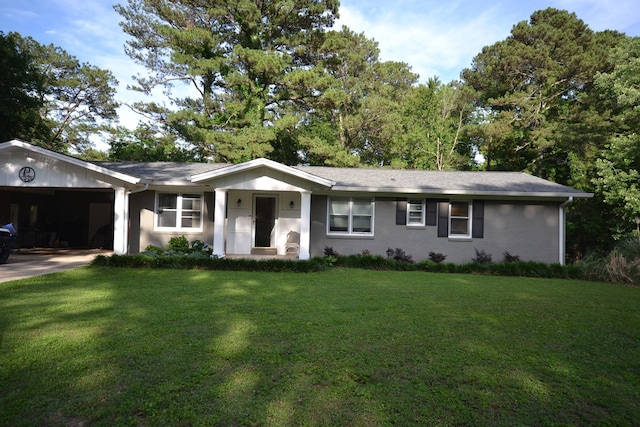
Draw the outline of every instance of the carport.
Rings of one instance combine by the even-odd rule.
[[[18,233],[17,247],[22,248],[92,248],[113,249],[114,189],[92,189],[88,188],[78,189],[54,188],[23,188],[1,187],[0,192],[0,210],[3,214],[0,223],[12,222]]]
[[[42,247],[61,248],[100,248],[112,250],[118,254],[126,254],[128,243],[128,225],[129,193],[139,188],[139,178],[106,169],[95,164],[57,153],[17,140],[0,144],[0,224],[12,222],[18,233],[18,246],[26,248]]]

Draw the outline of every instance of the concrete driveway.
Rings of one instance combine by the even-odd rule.
[[[12,252],[6,264],[0,264],[0,282],[4,282],[14,280],[56,272],[81,267],[88,264],[99,254],[109,255],[113,252],[99,249],[45,249],[21,249],[17,252]]]

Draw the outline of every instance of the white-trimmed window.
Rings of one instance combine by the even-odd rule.
[[[452,201],[449,205],[449,237],[463,237],[461,238],[471,237],[472,211],[472,204],[466,201]]]
[[[157,193],[156,202],[156,229],[175,230],[191,230],[196,231],[202,229],[202,221],[203,195],[196,193]]]
[[[374,201],[370,198],[330,198],[328,202],[328,219],[327,232],[330,234],[355,235],[373,235],[373,223]]]
[[[408,226],[425,226],[425,199],[409,199],[407,202],[407,222],[406,222]]]

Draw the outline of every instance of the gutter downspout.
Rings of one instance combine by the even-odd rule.
[[[559,262],[560,266],[565,264],[566,248],[566,241],[565,243],[566,235],[566,221],[565,208],[574,201],[571,195],[568,199],[559,206]]]

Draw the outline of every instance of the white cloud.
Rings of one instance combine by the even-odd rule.
[[[375,39],[378,43],[381,51],[381,60],[385,61],[389,60],[405,62],[412,66],[413,71],[420,74],[420,81],[425,82],[429,77],[437,76],[444,82],[457,79],[463,68],[470,65],[472,59],[483,47],[507,36],[512,25],[495,25],[498,12],[497,7],[489,8],[467,20],[455,16],[455,4],[450,4],[447,11],[434,9],[418,10],[397,8],[393,9],[374,8],[369,15],[365,16],[363,11],[347,4],[343,4],[337,24],[347,26],[356,32],[364,32],[367,37]]]

